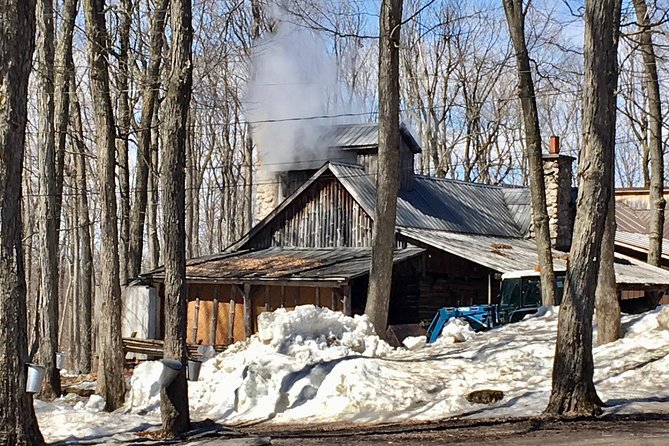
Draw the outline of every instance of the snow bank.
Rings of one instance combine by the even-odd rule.
[[[464,342],[473,338],[477,334],[466,321],[454,318],[449,320],[444,326],[442,332],[437,340],[434,344],[451,344],[459,342]]]
[[[462,321],[448,323],[445,337],[427,348],[393,350],[376,336],[368,320],[363,317],[350,318],[326,309],[304,306],[293,312],[279,310],[260,319],[260,333],[203,363],[200,381],[188,383],[192,419],[210,418],[227,423],[236,423],[269,420],[276,422],[373,422],[438,419],[451,416],[474,417],[525,416],[540,414],[548,402],[557,327],[556,309],[549,309],[531,318],[493,330],[475,334]],[[615,342],[593,348],[595,374],[594,379],[599,396],[608,404],[607,413],[669,412],[669,382],[665,378],[669,365],[669,332],[661,322],[669,311],[666,306],[642,315],[624,316],[622,322],[624,337]],[[107,414],[95,412],[99,403],[94,400],[70,408],[60,408],[67,403],[61,400],[53,404],[36,403],[40,425],[50,441],[61,439],[65,433],[87,436],[115,430],[119,432],[139,427],[139,421],[157,420],[160,364],[147,362],[136,369],[125,413]],[[470,392],[485,389],[502,390],[505,398],[491,405],[471,404],[464,398]],[[466,342],[453,343],[456,338],[465,338]]]

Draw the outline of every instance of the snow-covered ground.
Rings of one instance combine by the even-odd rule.
[[[408,339],[406,348],[394,349],[378,338],[366,317],[346,317],[339,313],[311,306],[302,306],[291,312],[280,310],[259,315],[259,333],[247,341],[238,343],[203,364],[199,382],[188,382],[191,419],[212,419],[231,424],[265,420],[273,422],[377,422],[438,419],[453,416],[484,417],[537,415],[544,409],[548,398],[557,322],[557,308],[547,308],[524,321],[484,333],[475,333],[459,320],[448,324],[441,339],[433,345],[425,345],[421,339]],[[594,348],[595,382],[599,395],[609,406],[607,413],[669,412],[669,381],[665,378],[669,365],[669,305],[648,313],[623,318],[624,337],[617,342]],[[159,423],[159,378],[162,368],[160,362],[145,362],[135,369],[125,408],[113,414],[100,413],[101,401],[95,395],[86,403],[73,404],[65,398],[49,403],[36,401],[35,405],[41,429],[49,441],[77,438],[114,437],[121,439]],[[469,392],[484,389],[504,391],[504,399],[492,405],[471,404],[464,398]]]

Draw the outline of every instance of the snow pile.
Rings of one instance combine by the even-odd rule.
[[[269,419],[289,408],[298,406],[315,396],[324,380],[341,361],[357,357],[381,357],[394,350],[375,335],[373,327],[365,316],[348,317],[328,309],[305,304],[289,312],[283,309],[261,314],[258,319],[258,333],[246,341],[235,344],[219,355],[203,364],[199,381],[189,383],[189,399],[192,410],[218,418]],[[132,380],[128,411],[144,413],[155,413],[159,407],[159,387],[156,383],[160,373],[160,364],[145,363],[137,368]]]
[[[442,332],[437,340],[434,344],[450,344],[467,341],[473,338],[476,334],[467,321],[455,318],[449,320],[444,326]]]
[[[402,344],[409,350],[418,350],[426,346],[427,340],[426,336],[409,336],[402,340]]]

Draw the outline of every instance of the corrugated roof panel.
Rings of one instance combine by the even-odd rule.
[[[425,230],[408,228],[401,228],[397,231],[407,239],[422,246],[431,246],[462,258],[474,262],[501,273],[523,270],[532,269],[538,264],[538,258],[536,244],[533,239],[496,237],[467,234],[459,234],[442,231]],[[623,255],[616,254],[615,270],[616,274],[616,282],[620,285],[658,285],[669,286],[669,272]],[[553,251],[555,270],[562,270],[566,269],[566,262],[567,254],[559,251]]]
[[[520,237],[524,235],[519,229],[506,204],[503,189],[499,187],[416,175],[412,190],[401,191],[397,207],[397,226],[451,231],[463,233],[484,234],[513,237]],[[372,215],[376,198],[376,188],[372,178],[359,167],[335,163],[331,163],[331,170],[369,214]]]
[[[323,137],[324,144],[329,147],[335,147],[346,150],[347,148],[354,149],[358,148],[371,149],[378,147],[378,123],[362,123],[360,124],[347,124],[337,125],[326,131]],[[422,150],[409,130],[402,124],[399,132],[405,143],[413,153],[418,153]]]

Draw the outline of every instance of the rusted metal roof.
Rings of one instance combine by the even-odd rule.
[[[466,234],[460,234],[441,231],[403,228],[399,228],[398,232],[407,241],[423,247],[430,246],[479,264],[498,272],[503,273],[521,270],[533,269],[538,263],[537,248],[534,239],[497,237]],[[615,267],[617,285],[650,286],[656,285],[669,286],[669,272],[624,255],[616,254],[616,260]],[[553,250],[555,270],[566,270],[567,253]]]
[[[368,274],[371,264],[371,248],[270,248],[262,250],[249,250],[203,257],[189,260],[186,267],[187,280],[192,282],[229,283],[265,283],[289,280],[293,282],[318,283],[323,286],[329,284],[333,286],[344,284],[357,277]],[[421,254],[425,251],[420,248],[411,248],[397,249],[394,254],[394,262],[398,263]],[[145,279],[163,280],[165,269],[161,268],[141,275]]]
[[[349,124],[333,126],[330,130],[326,132],[323,138],[325,144],[329,147],[338,148],[344,150],[356,150],[374,149],[378,148],[378,123],[363,123],[361,124]],[[404,142],[413,153],[421,153],[421,148],[409,130],[402,124],[400,127],[400,134]]]

